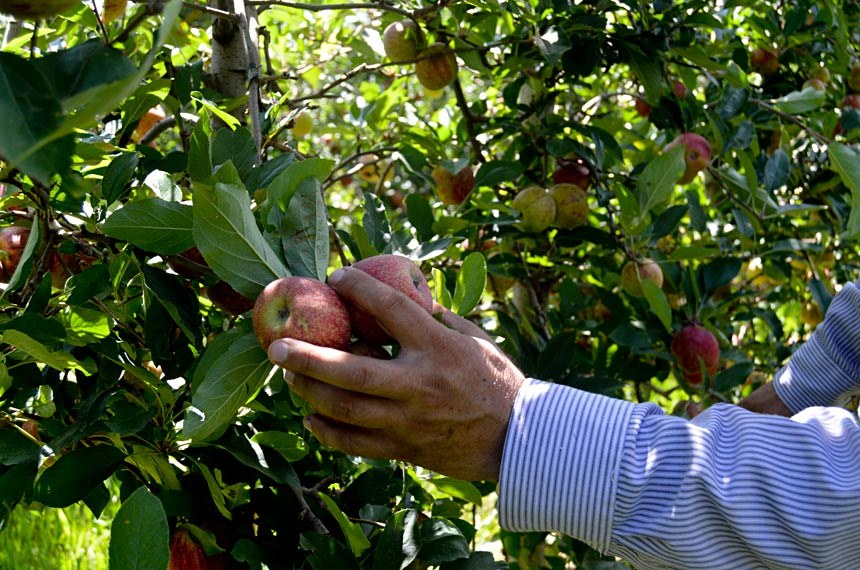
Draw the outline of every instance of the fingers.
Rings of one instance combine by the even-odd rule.
[[[436,302],[433,312],[439,316],[441,322],[449,328],[458,332],[474,337],[493,342],[492,338],[479,326],[473,322],[460,316]]]
[[[337,271],[330,276],[329,284],[348,301],[362,308],[375,318],[384,329],[403,346],[417,346],[428,342],[427,334],[441,327],[426,310],[402,293],[381,282],[360,270],[345,268]]]
[[[302,375],[297,375],[290,384],[291,390],[308,402],[317,413],[342,423],[365,428],[373,428],[392,429],[402,417],[401,403],[391,400],[347,391]]]
[[[397,365],[393,362],[355,355],[334,349],[319,346],[292,339],[280,339],[270,345],[268,352],[271,361],[293,373],[311,377],[348,391],[395,400],[406,400],[411,393],[411,387],[406,374],[400,374]]]
[[[305,418],[304,425],[323,445],[330,447],[351,455],[371,458],[390,459],[397,458],[396,447],[385,433],[377,430],[358,427],[340,423],[324,416],[315,414]]]

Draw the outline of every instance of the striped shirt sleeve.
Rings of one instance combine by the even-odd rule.
[[[635,404],[532,380],[518,394],[505,446],[499,486],[499,515],[503,527],[513,530],[559,531],[583,540],[599,550],[632,561],[638,570],[830,569],[855,567],[860,554],[860,470],[860,428],[850,412],[837,408],[810,408],[792,418],[762,415],[726,404],[714,406],[690,421],[664,414],[653,404]]]
[[[778,396],[792,412],[796,413],[808,407],[819,406],[844,405],[850,395],[860,389],[860,282],[845,286],[833,300],[823,321],[807,342],[792,355],[789,363],[776,374],[774,387]]]

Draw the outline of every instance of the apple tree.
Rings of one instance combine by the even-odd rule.
[[[853,2],[549,1],[331,2],[127,0],[0,2],[4,35],[0,61],[0,281],[0,503],[4,523],[15,507],[61,508],[81,501],[99,518],[116,488],[122,505],[112,526],[110,568],[260,568],[626,568],[567,536],[500,531],[494,519],[495,485],[455,480],[408,464],[352,457],[321,446],[301,425],[309,407],[290,392],[253,334],[250,309],[265,285],[289,274],[323,281],[332,269],[384,253],[405,255],[421,266],[437,301],[482,325],[529,376],[630,400],[655,402],[671,413],[689,416],[716,402],[735,402],[767,380],[817,325],[838,287],[859,277],[860,207],[860,6]]]

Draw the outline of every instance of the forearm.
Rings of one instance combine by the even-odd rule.
[[[828,309],[825,319],[809,339],[791,358],[788,364],[777,373],[774,380],[774,387],[779,398],[795,413],[812,406],[843,405],[850,394],[860,389],[860,282],[847,286],[836,296]]]
[[[561,387],[533,383],[521,390],[508,435],[502,467],[499,508],[503,526],[517,530],[552,530],[570,534],[600,549],[632,560],[640,570],[673,568],[746,569],[770,568],[789,569],[849,567],[849,558],[860,556],[860,545],[853,540],[860,532],[860,523],[854,514],[860,506],[860,431],[847,410],[816,408],[792,419],[754,414],[734,406],[717,405],[691,422],[662,414],[654,405],[637,405]]]

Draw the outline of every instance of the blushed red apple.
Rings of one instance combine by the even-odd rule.
[[[455,54],[449,46],[441,42],[437,42],[422,50],[418,53],[415,68],[416,75],[421,85],[430,90],[439,90],[453,83],[457,77],[458,67]]]
[[[322,346],[344,350],[349,344],[351,335],[349,314],[339,295],[326,284],[311,278],[292,276],[276,280],[268,284],[257,298],[253,308],[253,330],[262,347],[266,350],[273,341],[282,338],[291,338]]]
[[[717,372],[720,356],[720,350],[718,341],[711,331],[699,324],[685,325],[681,330],[674,334],[671,343],[671,352],[688,384],[697,385],[703,382],[703,369],[711,376]]]
[[[592,174],[590,168],[583,159],[575,156],[564,157],[566,158],[557,157],[557,168],[553,174],[553,184],[561,184],[565,183],[574,184],[587,191],[590,187],[592,182]]]
[[[778,71],[780,65],[777,54],[767,49],[759,47],[753,50],[750,55],[750,66],[752,70],[757,72],[764,76],[772,75]]]
[[[167,570],[223,570],[226,566],[226,558],[222,555],[207,556],[202,546],[193,539],[189,531],[184,528],[178,528],[173,532],[170,542],[170,552]]]
[[[401,20],[389,24],[384,31],[382,40],[385,53],[392,62],[397,62],[414,60],[418,54],[421,35],[420,30],[415,21],[411,20]]]
[[[684,157],[685,161],[685,170],[678,182],[685,185],[695,179],[696,175],[707,167],[712,158],[712,150],[710,144],[707,139],[695,133],[683,133],[676,138],[664,147],[665,152],[682,145],[685,149]]]
[[[389,254],[384,254],[363,259],[354,264],[354,268],[360,270],[399,291],[415,302],[429,313],[432,311],[433,303],[432,295],[425,277],[418,266],[406,257]],[[347,307],[354,334],[361,340],[369,344],[378,346],[392,344],[394,340],[379,324],[374,317],[356,305],[348,303]]]
[[[653,259],[646,258],[637,261],[629,261],[622,267],[621,274],[621,284],[623,289],[632,296],[637,297],[644,297],[644,292],[642,284],[643,280],[649,280],[661,288],[664,280],[662,269]]]
[[[8,283],[20,263],[23,251],[27,243],[30,233],[30,229],[22,226],[9,226],[0,229],[0,282]]]

